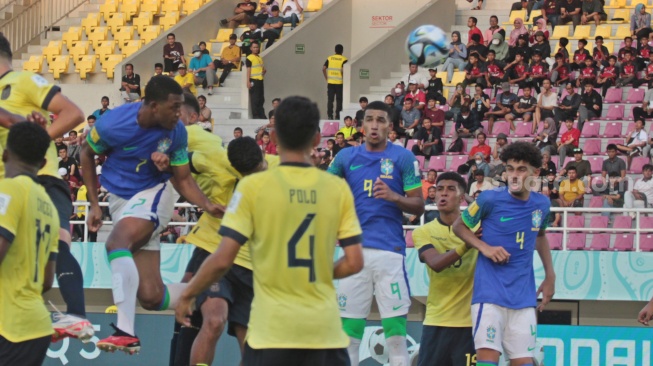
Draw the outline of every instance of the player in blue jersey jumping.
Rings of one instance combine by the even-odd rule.
[[[513,366],[522,365],[533,365],[537,326],[536,307],[541,311],[550,301],[555,291],[555,277],[549,245],[545,235],[550,207],[550,200],[542,194],[531,192],[529,188],[538,175],[542,160],[541,152],[532,144],[524,142],[509,144],[502,152],[499,159],[506,164],[507,186],[484,192],[463,213],[456,221],[453,228],[456,235],[466,243],[480,252],[476,267],[472,301],[472,316],[474,341],[477,352],[477,366],[496,366],[503,351]],[[536,249],[540,257],[545,271],[545,278],[536,293],[533,265],[533,258]],[[481,222],[482,238],[478,238],[470,229]],[[536,306],[540,292],[543,296],[541,304]]]
[[[359,365],[359,348],[364,332],[366,319],[370,311],[373,296],[375,296],[382,320],[391,366],[407,366],[409,362],[406,340],[406,319],[411,303],[404,259],[406,246],[402,226],[402,212],[420,216],[425,211],[421,187],[421,176],[418,163],[414,155],[403,147],[387,143],[388,134],[393,126],[388,114],[387,106],[383,102],[377,101],[369,104],[365,110],[363,125],[365,133],[365,145],[341,150],[327,171],[345,178],[354,195],[356,208],[363,232],[363,248],[365,266],[361,272],[340,281],[338,289],[338,300],[344,328],[351,341],[348,350],[352,366]]]
[[[103,351],[121,350],[131,354],[140,350],[140,341],[134,333],[135,305],[137,297],[144,309],[153,310],[174,309],[185,284],[164,285],[160,273],[160,248],[159,233],[166,227],[172,216],[174,206],[173,197],[173,187],[190,202],[206,210],[209,215],[220,216],[223,212],[224,207],[212,203],[201,191],[191,176],[187,151],[187,134],[183,123],[179,121],[180,109],[184,99],[182,89],[173,79],[163,76],[155,76],[147,84],[145,97],[142,103],[131,103],[107,112],[89,133],[81,155],[84,181],[87,185],[90,208],[87,220],[90,231],[96,231],[102,226],[102,213],[98,203],[94,155],[105,154],[109,157],[103,166],[101,183],[110,193],[109,208],[115,224],[105,244],[112,272],[112,289],[114,301],[117,307],[118,322],[114,335],[99,341],[96,346]]]

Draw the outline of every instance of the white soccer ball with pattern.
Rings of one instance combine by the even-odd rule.
[[[446,33],[441,29],[433,25],[422,25],[411,32],[406,41],[406,50],[411,62],[421,66],[430,67],[435,67],[443,63],[449,55],[449,44]]]

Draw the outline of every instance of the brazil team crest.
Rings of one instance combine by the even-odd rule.
[[[339,294],[337,300],[338,300],[338,304],[340,309],[343,310],[346,308],[347,300],[347,296],[343,294]]]
[[[532,226],[533,226],[532,230],[535,231],[539,231],[542,225],[543,215],[542,211],[538,209],[532,212]]]
[[[490,325],[487,329],[487,341],[493,344],[496,337],[496,331],[495,327],[491,326]]]
[[[169,138],[164,138],[158,141],[157,151],[161,153],[167,153],[171,146],[172,142]]]
[[[394,165],[391,159],[381,159],[381,173],[382,173],[381,177],[383,178],[387,178],[392,179],[392,174],[394,170]]]

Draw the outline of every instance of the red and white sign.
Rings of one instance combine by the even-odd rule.
[[[393,28],[395,27],[393,17],[392,15],[378,15],[376,16],[372,16],[371,19],[371,23],[370,28]]]

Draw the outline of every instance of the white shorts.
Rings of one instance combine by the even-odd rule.
[[[109,208],[114,224],[124,218],[129,217],[137,218],[152,221],[155,225],[155,229],[148,243],[140,249],[147,250],[160,250],[160,240],[159,235],[166,227],[171,220],[174,208],[174,203],[173,196],[174,190],[170,182],[164,182],[144,191],[138,193],[128,200],[122,198],[112,193],[109,197]]]
[[[405,259],[403,255],[387,251],[367,248],[363,248],[364,266],[363,271],[339,281],[338,290],[338,301],[342,317],[358,319],[367,318],[370,313],[373,295],[375,296],[380,313],[382,319],[407,315],[411,304],[409,285],[405,269]]]
[[[497,305],[485,303],[471,305],[471,310],[474,342],[476,350],[484,348],[491,349],[505,353],[506,358],[513,359],[535,357],[537,322],[535,308],[511,309]]]

